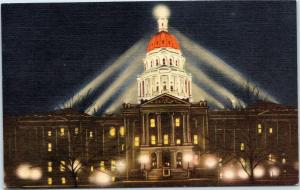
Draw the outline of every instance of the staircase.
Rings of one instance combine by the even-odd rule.
[[[175,168],[177,169],[172,169],[171,172],[171,179],[186,179],[188,178],[187,174],[187,170],[180,168]]]
[[[162,178],[162,169],[153,169],[149,171],[148,174],[148,180],[158,180]]]
[[[187,170],[181,168],[177,168],[175,169],[170,169],[170,176],[164,176],[163,173],[163,169],[153,169],[149,171],[148,172],[148,180],[152,180],[169,179],[187,179]]]

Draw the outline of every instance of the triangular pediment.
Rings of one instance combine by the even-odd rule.
[[[191,104],[187,101],[189,100],[184,100],[176,97],[169,94],[162,94],[158,96],[145,102],[141,104],[141,106],[150,105],[161,105],[163,104],[172,105],[170,104],[175,105],[173,104],[178,105],[189,105]]]

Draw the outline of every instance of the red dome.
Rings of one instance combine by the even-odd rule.
[[[163,31],[161,31],[153,36],[150,41],[147,48],[147,52],[149,52],[153,50],[153,49],[165,47],[177,49],[178,49],[179,51],[180,47],[177,41],[175,36],[167,32]]]

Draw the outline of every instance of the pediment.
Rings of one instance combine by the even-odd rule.
[[[161,104],[166,105],[189,105],[191,104],[187,101],[189,100],[184,100],[168,94],[163,94],[161,95],[160,95],[141,104],[143,105],[140,106],[151,105],[163,105]]]

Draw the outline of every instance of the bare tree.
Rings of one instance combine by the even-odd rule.
[[[52,156],[51,160],[54,164],[59,166],[61,171],[64,171],[66,174],[71,180],[74,187],[78,187],[79,178],[79,174],[85,172],[86,172],[85,169],[87,165],[86,158],[84,154],[84,146],[81,141],[80,135],[71,135],[70,128],[67,128],[67,143],[62,146],[60,150],[58,150],[56,155]]]
[[[234,142],[238,142],[238,148],[236,148],[237,144],[233,144],[233,146],[229,147],[223,143],[215,144],[214,148],[209,151],[217,153],[222,159],[219,160],[220,164],[225,165],[229,163],[235,163],[241,166],[241,167],[245,172],[248,176],[249,182],[251,184],[255,183],[254,170],[260,165],[264,163],[272,161],[269,156],[279,147],[274,147],[263,142],[263,136],[257,133],[256,121],[257,117],[254,112],[252,112],[244,105],[242,101],[239,101],[237,105],[234,109],[239,115],[241,120],[237,121],[238,127],[234,129],[237,134],[233,136]],[[260,94],[259,89],[255,86],[251,86],[248,81],[243,87],[243,99],[247,106],[256,102],[264,99]]]

